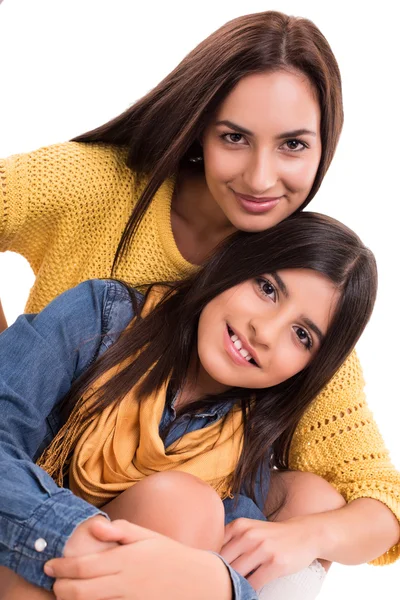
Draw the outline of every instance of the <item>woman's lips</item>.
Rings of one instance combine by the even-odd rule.
[[[279,202],[282,196],[278,197],[264,197],[258,198],[250,196],[243,195],[236,192],[233,192],[239,204],[248,212],[258,214],[267,212],[275,207]]]
[[[228,329],[226,326],[224,334],[224,347],[229,356],[236,365],[243,366],[253,367],[257,366],[247,360],[241,355],[239,351],[235,346],[231,339]]]

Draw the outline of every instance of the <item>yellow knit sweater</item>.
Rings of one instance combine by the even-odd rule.
[[[87,145],[70,142],[41,149],[29,154],[14,156],[0,162],[0,250],[10,250],[22,254],[29,262],[37,278],[29,296],[27,311],[38,311],[61,292],[89,278],[108,277],[119,240],[137,197],[134,174],[126,167],[124,150],[104,145]],[[400,474],[394,470],[380,434],[364,398],[362,373],[357,356],[354,352],[304,415],[296,431],[291,445],[290,469],[313,472],[325,478],[349,501],[362,497],[374,498],[384,502],[400,521]],[[193,268],[180,254],[173,238],[170,221],[170,209],[173,181],[166,181],[158,192],[140,227],[128,256],[123,261],[117,275],[136,285],[159,280],[172,280],[181,278]],[[373,562],[381,565],[391,563],[400,556],[400,544]]]

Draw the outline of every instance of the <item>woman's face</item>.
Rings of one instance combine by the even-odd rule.
[[[339,293],[332,281],[320,273],[306,269],[287,269],[246,281],[224,292],[210,301],[201,313],[198,329],[198,354],[200,363],[199,380],[216,393],[228,387],[240,387],[254,389],[270,387],[281,383],[305,368],[315,355],[327,330],[339,297]]]
[[[304,202],[312,187],[321,157],[320,110],[316,95],[305,75],[284,71],[250,75],[242,79],[224,101],[206,130],[202,139],[206,182],[212,197],[229,221],[236,229],[255,232],[267,229],[286,218]]]

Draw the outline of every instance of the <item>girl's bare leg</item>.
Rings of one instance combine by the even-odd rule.
[[[17,575],[9,569],[0,566],[0,600],[54,600],[55,597],[52,593],[31,584],[26,581],[21,577]]]
[[[222,502],[214,490],[208,485],[191,475],[178,472],[168,472],[151,475],[128,489],[102,508],[112,519],[125,519],[168,536],[187,545],[200,549],[220,551],[224,535],[224,511]],[[54,594],[32,585],[8,569],[0,567],[0,600],[54,600]]]
[[[293,472],[280,472],[276,471],[271,473],[271,483],[265,508],[265,513],[270,520],[283,521],[297,516],[314,514],[340,508],[346,503],[341,495],[325,480],[311,473]],[[259,600],[300,600],[314,600],[318,597],[324,581],[326,572],[329,568],[331,563],[323,560],[313,561],[310,566],[297,573],[271,581],[258,590],[258,596]]]
[[[312,473],[289,471],[283,472],[273,471],[271,474],[271,482],[266,504],[265,509],[265,514],[268,515],[276,511],[269,519],[275,521],[283,521],[294,517],[319,513],[339,509],[345,505],[345,501],[341,495],[324,479]],[[321,559],[320,562],[326,571],[330,568],[331,563]]]
[[[210,486],[194,476],[185,473],[172,471],[155,474],[147,477],[120,495],[102,508],[109,516],[113,520],[122,518],[167,536],[191,547],[219,552],[222,545],[224,534],[224,509],[220,498]]]

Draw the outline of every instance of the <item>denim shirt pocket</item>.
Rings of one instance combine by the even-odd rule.
[[[59,410],[59,406],[55,406],[46,419],[46,432],[44,437],[33,458],[33,462],[36,462],[46,448],[52,441],[58,432],[60,428],[61,422]]]

